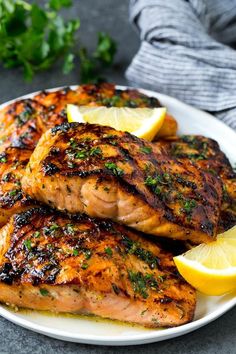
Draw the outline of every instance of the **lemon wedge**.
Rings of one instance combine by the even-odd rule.
[[[236,290],[236,226],[231,229],[221,234],[219,234],[216,240],[208,244],[201,244],[194,248],[179,256],[173,258],[177,267],[179,272],[185,280],[202,293],[209,295],[222,295],[231,291]]]
[[[98,124],[112,127],[118,130],[129,132],[138,137],[151,141],[155,136],[162,126],[166,113],[166,108],[139,108],[117,107],[112,107],[110,108],[102,106],[95,107],[91,106],[79,106],[68,104],[67,107],[67,115],[69,123],[74,122]]]

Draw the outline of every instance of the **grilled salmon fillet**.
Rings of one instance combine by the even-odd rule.
[[[126,107],[137,108],[148,107],[152,108],[157,107],[161,107],[161,103],[154,97],[149,97],[134,89],[121,90],[115,88],[115,85],[109,83],[105,83],[98,85],[82,85],[74,90],[67,88],[53,92],[44,91],[34,97],[34,100],[45,106],[50,110],[48,113],[48,117],[45,121],[48,129],[60,123],[58,123],[59,116],[63,124],[67,119],[65,108],[68,103],[79,105],[105,106],[110,107]],[[158,137],[172,136],[176,134],[177,128],[177,122],[168,112],[162,126],[157,136]]]
[[[149,327],[168,327],[181,325],[192,320],[195,308],[196,298],[195,290],[181,278],[174,265],[172,254],[157,243],[153,243],[136,232],[127,229],[120,225],[107,221],[92,219],[83,215],[67,216],[55,211],[44,208],[34,208],[12,217],[7,225],[3,227],[0,233],[0,301],[11,305],[39,310],[45,310],[97,315],[102,317],[140,324]]]
[[[35,203],[21,191],[21,179],[30,157],[40,137],[45,130],[40,117],[44,115],[44,107],[35,101],[28,99],[26,100],[18,101],[4,108],[0,113],[0,199],[0,226],[4,225],[12,214],[25,210]]]
[[[62,210],[72,213],[83,212],[93,217],[108,218],[149,234],[183,240],[190,240],[194,243],[208,242],[214,238],[218,222],[222,196],[222,188],[220,180],[210,173],[201,171],[198,167],[188,161],[182,162],[169,156],[164,149],[160,148],[155,144],[151,144],[128,133],[120,132],[112,128],[95,125],[73,123],[68,123],[54,128],[43,135],[31,157],[22,180],[22,188],[30,197]]]
[[[67,88],[51,92],[42,92],[31,99],[25,99],[17,101],[3,108],[0,112],[0,226],[4,225],[12,214],[25,210],[31,205],[29,198],[25,196],[21,189],[20,182],[23,173],[30,156],[42,134],[48,129],[62,123],[67,121],[65,109],[67,103],[72,103],[80,105],[88,104],[95,105],[142,107],[156,107],[161,105],[156,98],[148,97],[134,90],[127,90],[123,91],[115,89],[114,85],[108,84],[101,85],[83,85],[74,90]],[[167,116],[161,135],[171,135],[175,133],[176,129],[176,121]]]
[[[221,178],[223,191],[222,192],[223,200],[221,208],[218,232],[222,232],[227,230],[236,224],[236,175],[228,159],[220,149],[218,143],[212,139],[202,136],[186,135],[179,137],[172,137],[167,139],[163,139],[157,142],[157,147],[164,147],[170,155],[182,160],[183,161],[191,161],[204,171],[207,171],[220,178]]]

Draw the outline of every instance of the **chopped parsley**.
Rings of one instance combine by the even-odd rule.
[[[114,255],[113,254],[113,252],[111,248],[110,247],[106,247],[105,249],[105,253],[110,256]]]
[[[0,163],[6,163],[7,161],[7,155],[5,153],[1,153],[3,154],[0,154]]]
[[[76,159],[83,159],[87,158],[87,154],[86,150],[81,150],[77,152],[74,156]]]
[[[227,190],[227,188],[225,184],[223,184],[222,188],[223,196],[223,200],[227,202],[229,197]]]
[[[15,118],[18,126],[23,126],[30,118],[30,117],[33,112],[30,112],[26,110],[22,111],[19,115],[15,116],[17,117]]]
[[[70,146],[74,149],[77,148],[78,145],[74,138],[70,138],[69,142]]]
[[[10,196],[14,196],[20,191],[18,190],[14,189],[16,190],[11,190],[9,193]]]
[[[40,233],[41,232],[37,231],[35,233],[34,231],[33,237],[38,238],[40,237]]]
[[[87,263],[83,263],[81,266],[82,269],[85,270],[87,269],[89,265]]]
[[[9,182],[11,180],[12,174],[10,173],[8,173],[5,175],[4,176],[2,179],[3,182]]]
[[[26,249],[30,251],[32,247],[31,244],[31,240],[29,239],[24,240],[24,243],[23,243]]]
[[[148,274],[144,275],[140,272],[136,272],[129,270],[128,271],[128,276],[130,281],[131,281],[134,292],[140,294],[144,299],[148,298],[148,289],[157,290],[158,290],[158,283],[156,279],[154,278],[152,274]]]
[[[90,149],[89,155],[91,156],[95,156],[102,155],[102,151],[100,147],[94,147]]]
[[[79,252],[77,249],[73,249],[73,254],[74,256],[78,256]]]
[[[72,169],[73,167],[74,169],[76,165],[70,161],[68,161],[67,164],[68,167]]]
[[[40,288],[40,290],[39,290],[41,295],[44,296],[48,296],[50,294],[48,290],[44,288]]]
[[[74,225],[72,224],[67,224],[66,227],[66,233],[69,235],[73,236],[75,234]]]
[[[54,231],[59,229],[60,227],[58,224],[54,223],[55,224],[51,225],[49,229],[51,230],[49,231]]]
[[[193,210],[196,206],[197,205],[196,201],[191,199],[192,200],[188,200],[184,201],[183,206],[183,210],[184,208],[185,213],[190,214],[191,214]]]
[[[126,252],[129,254],[133,254],[140,259],[146,263],[147,263],[150,268],[151,269],[158,268],[158,266],[160,263],[160,261],[158,257],[156,256],[151,252],[150,251],[143,248],[141,246],[138,242],[132,240],[128,237],[123,235],[122,238],[122,243],[125,247]]]
[[[152,148],[150,147],[142,146],[144,147],[140,147],[140,151],[146,154],[150,154],[152,152]]]
[[[92,255],[92,251],[87,249],[83,250],[84,255],[86,260],[90,259]]]
[[[114,175],[117,176],[123,176],[124,172],[121,168],[118,167],[115,163],[111,162],[107,162],[106,164],[105,162],[105,167],[109,170],[111,170]]]
[[[61,227],[57,224],[56,223],[52,224],[52,225],[48,227],[44,227],[43,229],[44,233],[46,236],[51,235],[55,235],[56,231],[58,231],[60,228]]]
[[[157,180],[154,178],[150,176],[149,176],[145,179],[144,183],[149,186],[153,186],[157,184]]]

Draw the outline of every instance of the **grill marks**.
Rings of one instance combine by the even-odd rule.
[[[98,310],[102,309],[100,314],[105,317],[116,318],[127,321],[132,317],[132,322],[141,323],[151,327],[179,325],[192,319],[196,301],[195,292],[176,272],[171,253],[161,246],[144,238],[139,234],[112,222],[92,219],[84,215],[70,216],[45,208],[34,208],[14,216],[1,232],[1,237],[6,239],[5,250],[0,249],[0,276],[1,284],[10,285],[8,296],[9,303],[13,291],[28,285],[24,289],[24,299],[28,299],[31,284],[34,288],[34,303],[37,309],[38,298],[46,297],[42,305],[44,309],[48,298],[53,302],[48,305],[60,311],[62,307],[55,307],[58,300],[54,296],[58,285],[63,286],[61,291],[72,292],[77,291],[67,299],[75,311],[88,311],[96,314]],[[92,300],[93,306],[87,305],[90,300],[91,293],[97,294]],[[131,310],[127,314],[125,308],[129,302]],[[0,292],[0,302],[5,295],[5,290]],[[32,302],[23,304],[27,307],[32,307]],[[144,317],[144,310],[149,314],[148,319]],[[157,322],[153,325],[153,316]],[[105,297],[108,303],[103,304]],[[117,304],[114,308],[113,300]],[[81,297],[82,305],[79,301]]]
[[[221,182],[214,176],[207,172],[203,172],[194,165],[188,161],[172,158],[163,147],[146,142],[127,133],[119,132],[111,128],[102,126],[73,123],[59,126],[46,133],[32,156],[30,163],[34,177],[32,181],[28,170],[23,180],[24,189],[31,195],[43,201],[47,201],[47,190],[43,191],[38,182],[39,178],[43,184],[51,183],[58,190],[64,186],[57,186],[57,179],[63,178],[65,184],[69,186],[73,178],[79,177],[78,182],[78,190],[92,175],[96,180],[94,189],[104,188],[104,182],[109,181],[136,198],[141,199],[148,205],[157,212],[161,219],[182,227],[186,228],[186,239],[190,230],[198,231],[210,236],[215,236],[216,226],[218,222],[221,199]],[[57,195],[48,198],[52,204],[57,207]],[[60,208],[66,208],[65,204],[60,204]],[[66,191],[61,190],[62,194],[67,193]],[[74,206],[78,201],[74,200]],[[35,195],[33,189],[37,190]],[[151,229],[144,232],[151,232]],[[199,239],[200,243],[204,239]]]
[[[0,146],[1,156],[5,156],[5,158],[1,159],[0,168],[0,225],[3,225],[12,214],[21,210],[23,210],[34,204],[32,200],[23,193],[21,189],[21,179],[33,150],[35,147],[43,131],[40,124],[40,117],[43,113],[43,106],[32,100],[28,99],[26,100],[18,101],[3,109],[0,113],[0,123],[1,127],[0,140]]]
[[[210,175],[217,177],[222,181],[222,198],[223,200],[221,206],[220,218],[218,228],[218,232],[222,232],[234,226],[236,222],[236,174],[232,168],[229,161],[223,152],[221,151],[217,142],[211,139],[201,136],[185,135],[187,136],[178,137],[160,141],[161,142],[156,143],[157,147],[161,147],[166,149],[168,153],[182,161],[187,163],[189,160],[191,161],[204,171],[208,172],[207,179],[211,179]],[[215,199],[216,193],[214,188],[209,190],[209,191]]]
[[[104,84],[99,86],[91,85],[82,86],[75,90],[67,88],[52,93],[44,91],[37,95],[32,99],[19,100],[0,111],[0,210],[0,226],[4,224],[9,216],[17,211],[23,210],[29,203],[29,199],[22,192],[19,184],[26,165],[30,156],[43,132],[50,128],[67,121],[65,109],[67,103],[101,105],[128,105],[132,104],[137,107],[148,106],[159,106],[158,100],[147,97],[135,91],[116,91],[114,85]],[[50,165],[45,167],[49,174],[55,173],[55,167]],[[8,174],[11,174],[11,181],[6,180]],[[8,210],[6,213],[5,208]]]

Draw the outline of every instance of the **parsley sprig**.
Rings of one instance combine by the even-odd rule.
[[[70,7],[72,4],[72,0],[50,0],[43,8],[34,2],[19,0],[0,0],[0,62],[7,68],[22,67],[24,71],[24,76],[26,80],[30,81],[37,72],[48,69],[62,56],[64,60],[63,67],[63,73],[68,74],[74,67],[75,56],[79,57],[81,81],[86,82],[90,81],[95,82],[99,80],[98,72],[103,66],[112,64],[116,49],[115,43],[106,33],[98,33],[98,46],[94,53],[90,56],[85,48],[75,50],[75,36],[80,26],[80,19],[76,19],[64,20],[59,12],[64,7]]]

